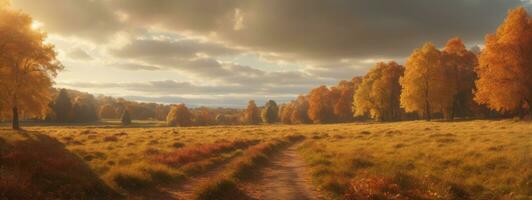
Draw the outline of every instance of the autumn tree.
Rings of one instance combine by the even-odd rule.
[[[182,127],[191,126],[192,124],[192,120],[193,116],[192,114],[187,107],[183,104],[173,105],[167,117],[167,122],[169,126],[178,126]]]
[[[426,120],[431,120],[433,112],[447,113],[451,110],[456,90],[455,82],[451,81],[450,69],[443,63],[443,54],[432,43],[425,43],[423,47],[415,50],[407,60],[404,75],[400,80],[402,91],[400,98],[401,106],[408,112],[416,112],[422,114]]]
[[[353,85],[348,81],[343,80],[336,86],[331,88],[331,99],[333,103],[333,112],[335,119],[335,121],[340,122],[344,122],[352,120],[352,114],[351,107],[353,95]]]
[[[109,104],[104,104],[106,105],[101,106],[99,112],[99,117],[103,119],[113,119],[117,118],[116,110],[113,106]]]
[[[215,118],[216,116],[206,107],[202,107],[200,108],[194,109],[192,113],[193,113],[194,117],[194,124],[198,126],[203,126],[212,125],[216,123]]]
[[[261,120],[260,115],[260,111],[256,105],[254,100],[250,100],[248,103],[247,109],[245,111],[243,118],[243,122],[246,124],[259,124]]]
[[[130,125],[132,121],[131,118],[131,117],[127,109],[125,109],[122,114],[120,120],[121,118],[121,124],[125,126],[126,126]]]
[[[325,86],[321,86],[314,89],[310,92],[309,97],[309,104],[308,115],[310,119],[313,123],[329,123],[334,121],[334,113],[333,102],[331,98],[331,93],[329,89]]]
[[[170,112],[171,106],[158,104],[155,108],[154,114],[155,114],[154,118],[158,120],[165,120],[169,112]]]
[[[78,96],[74,99],[72,107],[72,113],[73,121],[76,122],[84,123],[89,122],[95,122],[99,120],[99,116],[97,112],[97,104],[96,100],[93,95],[91,95],[87,93]]]
[[[48,108],[48,104],[51,100],[51,93],[50,89],[53,83],[53,79],[62,68],[61,64],[56,58],[56,53],[53,45],[45,43],[46,33],[32,28],[33,19],[30,16],[19,11],[15,11],[4,5],[3,4],[0,8],[0,77],[1,82],[0,87],[0,99],[2,99],[2,105],[0,108],[1,117],[12,117],[12,129],[19,129],[19,114],[23,112],[24,117],[43,117],[47,112]]]
[[[280,115],[279,118],[282,124],[290,124],[294,123],[293,119],[293,115],[295,108],[294,102],[290,102],[286,104],[285,104],[280,107],[279,114]]]
[[[363,116],[369,114],[374,119],[380,121],[399,120],[401,115],[400,101],[401,87],[399,83],[399,78],[404,74],[404,68],[400,65],[394,62],[385,63],[381,62],[376,64],[363,79],[359,87],[354,96],[354,100],[355,116]]]
[[[474,81],[476,78],[476,74],[474,70],[478,63],[477,57],[472,51],[467,50],[461,39],[457,38],[452,38],[447,43],[443,51],[443,63],[447,69],[449,77],[449,82],[453,82],[450,85],[454,86],[455,93],[449,115],[447,117],[452,120],[456,116],[465,117],[466,115],[470,115],[472,107],[474,106],[473,97]]]
[[[53,102],[53,104],[52,108],[55,114],[55,119],[57,122],[61,122],[63,123],[67,122],[71,120],[72,110],[72,103],[70,98],[66,89],[61,89]]]
[[[356,89],[361,81],[361,77],[352,77],[354,78],[350,81],[343,80],[339,82],[338,86],[331,88],[331,92],[334,104],[334,113],[335,117],[338,122],[348,122],[353,120],[353,112],[352,108],[353,102],[353,97]]]
[[[490,108],[502,112],[519,112],[522,118],[527,112],[530,114],[532,105],[532,20],[525,8],[520,7],[510,11],[505,21],[498,28],[495,34],[488,34],[485,39],[485,48],[481,53],[479,59],[479,64],[476,69],[479,79],[475,82],[477,90],[475,94],[475,101],[481,104],[485,104]]]
[[[269,124],[277,122],[278,118],[277,118],[279,110],[277,105],[275,101],[271,100],[267,101],[264,107],[261,112],[261,117],[263,122],[265,123],[269,123]]]
[[[308,100],[305,96],[301,95],[295,100],[295,101],[290,104],[292,105],[290,117],[290,121],[295,124],[304,124],[312,122],[309,118],[308,114],[309,104]]]

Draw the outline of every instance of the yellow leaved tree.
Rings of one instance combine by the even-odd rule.
[[[45,43],[46,33],[32,28],[33,19],[30,16],[19,11],[12,10],[4,2],[0,6],[0,119],[12,118],[12,129],[20,129],[19,118],[34,118],[43,117],[47,112],[49,103],[51,99],[51,94],[50,89],[53,83],[53,79],[62,68],[61,64],[56,58],[56,53],[53,45]]]
[[[449,68],[443,61],[443,53],[437,49],[432,43],[425,43],[423,47],[415,50],[407,60],[404,75],[400,80],[402,91],[400,98],[401,106],[408,112],[416,112],[424,116],[426,120],[431,120],[433,112],[448,113],[452,108],[453,101],[456,91],[455,81],[450,81],[452,76]]]
[[[380,121],[399,120],[402,112],[400,106],[399,99],[401,92],[401,87],[399,83],[399,78],[404,74],[404,68],[400,65],[394,62],[384,63],[380,62],[375,65],[362,80],[362,82],[354,94],[354,101],[353,105],[355,113],[355,116],[362,116],[369,114],[374,119]]]

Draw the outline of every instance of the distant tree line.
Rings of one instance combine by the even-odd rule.
[[[214,108],[202,107],[194,108],[189,110],[184,104],[172,105],[168,105],[153,103],[145,103],[126,100],[122,98],[115,98],[101,95],[96,97],[91,94],[68,89],[53,89],[51,95],[53,100],[49,103],[47,111],[43,120],[50,122],[65,123],[91,123],[103,120],[120,120],[125,125],[131,124],[132,120],[146,120],[167,121],[169,125],[178,126],[200,126],[222,124],[240,124],[239,116],[241,112],[240,109],[224,108]]]

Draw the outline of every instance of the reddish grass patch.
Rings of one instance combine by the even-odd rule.
[[[115,136],[105,136],[103,140],[105,142],[117,142],[118,140],[119,139]]]
[[[361,178],[352,180],[347,191],[344,196],[344,200],[409,200],[413,199],[420,200],[424,200],[437,199],[438,195],[434,193],[431,193],[420,188],[406,188],[400,183],[399,183],[394,179],[383,177],[369,177],[365,178]]]
[[[235,140],[233,141],[221,141],[210,144],[199,145],[195,145],[190,147],[184,147],[176,150],[172,152],[159,155],[154,157],[154,161],[165,164],[171,166],[177,166],[185,164],[191,162],[198,161],[204,158],[210,157],[217,154],[232,151],[238,149],[247,147],[257,143],[257,141],[253,140]]]

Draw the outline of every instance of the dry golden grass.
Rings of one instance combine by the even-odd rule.
[[[27,127],[28,131],[41,133],[55,138],[65,145],[66,149],[81,158],[93,172],[115,190],[126,195],[136,195],[130,191],[150,188],[162,184],[186,182],[192,175],[201,174],[227,159],[245,156],[248,144],[228,149],[224,145],[233,141],[257,141],[261,143],[290,135],[302,134],[307,137],[300,149],[300,153],[310,165],[315,186],[332,198],[337,199],[382,194],[373,194],[363,190],[379,191],[390,190],[407,199],[526,199],[532,196],[531,186],[532,178],[532,157],[530,152],[532,140],[532,122],[495,121],[433,122],[418,121],[389,123],[364,123],[316,125],[223,126],[176,128],[154,127],[122,128],[118,127]],[[179,155],[179,151],[196,152],[195,147],[224,143],[222,150],[214,151],[210,154],[200,153],[198,158],[188,158],[187,163],[170,164],[156,160],[165,155]],[[1,145],[12,143],[17,136],[6,128],[0,130]],[[204,149],[197,151],[208,152]]]
[[[400,194],[407,199],[526,199],[531,197],[532,165],[532,155],[530,151],[532,143],[532,124],[524,122],[500,121],[470,121],[466,122],[406,122],[381,124],[324,126],[317,128],[311,134],[314,139],[307,141],[300,150],[312,167],[314,181],[325,192],[329,193],[334,199],[353,194],[353,188],[364,194],[359,185],[369,185],[358,180],[369,180],[376,187],[385,188],[374,182],[389,182],[397,185]],[[377,190],[380,188],[370,188],[369,190]]]

